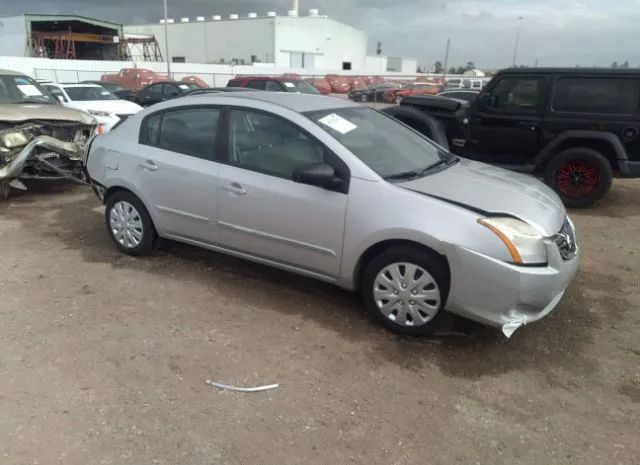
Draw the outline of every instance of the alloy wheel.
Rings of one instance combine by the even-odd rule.
[[[113,205],[109,213],[109,219],[111,231],[115,240],[124,247],[129,249],[133,249],[140,245],[143,237],[144,231],[142,219],[138,211],[131,203],[124,201],[119,201]]]

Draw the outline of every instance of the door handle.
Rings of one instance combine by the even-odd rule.
[[[153,160],[145,160],[145,161],[139,164],[139,166],[148,171],[157,171],[159,167],[158,166]]]
[[[246,195],[247,193],[246,189],[243,188],[240,184],[236,182],[233,182],[228,185],[222,187],[224,188],[222,189],[233,194],[240,195]]]

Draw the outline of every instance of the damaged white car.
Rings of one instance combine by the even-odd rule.
[[[28,179],[50,180],[55,179],[83,180],[82,162],[84,147],[88,140],[95,133],[96,121],[92,116],[84,112],[63,107],[34,80],[27,76],[11,71],[0,70],[0,200],[8,197],[12,187],[25,189],[21,180]]]

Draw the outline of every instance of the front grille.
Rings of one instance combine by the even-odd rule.
[[[558,247],[561,255],[564,260],[569,260],[575,257],[578,249],[574,226],[569,217],[567,217],[560,231],[552,238]]]

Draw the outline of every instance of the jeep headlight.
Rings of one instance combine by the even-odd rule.
[[[518,219],[509,217],[493,217],[489,218],[478,219],[478,223],[486,227],[494,233],[506,246],[512,258],[514,264],[521,265],[542,265],[547,263],[547,255],[543,237],[534,227]]]
[[[4,147],[8,149],[13,149],[27,145],[29,141],[27,134],[21,131],[14,131],[5,133],[0,136],[0,144]]]

